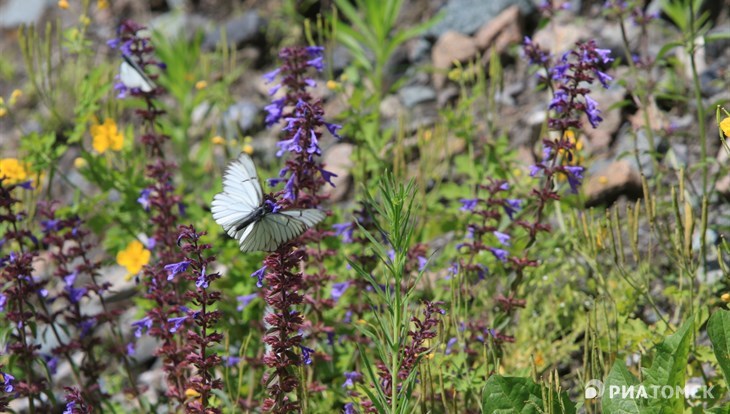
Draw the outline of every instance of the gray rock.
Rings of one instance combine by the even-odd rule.
[[[436,93],[431,87],[420,85],[414,85],[410,86],[407,86],[401,89],[398,93],[401,101],[406,108],[412,108],[418,104],[423,102],[434,101],[436,98]]]
[[[256,44],[263,40],[263,29],[266,21],[260,16],[257,11],[250,11],[242,15],[229,20],[225,25],[227,42],[239,48],[245,45]],[[215,48],[221,39],[221,29],[218,28],[207,34],[203,43],[203,48],[210,50]]]
[[[519,6],[523,16],[534,10],[534,6],[530,0],[450,0],[442,10],[444,17],[428,31],[428,35],[437,38],[447,31],[455,31],[463,34],[470,35],[476,32],[482,25],[496,17],[498,14],[510,6],[515,5]]]
[[[242,100],[229,107],[224,114],[221,121],[225,138],[236,138],[239,131],[244,132],[250,131],[255,126],[256,120],[259,114],[260,110],[259,106],[252,102],[246,100]]]
[[[6,2],[0,2],[0,28],[7,29],[11,29],[24,24],[30,24],[37,23],[40,18],[48,6],[56,2],[49,0],[10,0]]]
[[[208,25],[208,21],[203,16],[187,14],[180,10],[176,10],[170,12],[164,13],[156,17],[150,21],[150,28],[160,32],[167,38],[180,38],[191,39],[197,30],[202,29]]]

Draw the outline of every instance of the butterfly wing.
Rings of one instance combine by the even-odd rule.
[[[305,210],[289,210],[266,214],[258,223],[254,233],[251,237],[257,239],[248,245],[241,247],[247,247],[252,246],[252,250],[274,251],[282,244],[297,237],[324,219],[326,215],[321,211],[314,209],[307,209]]]
[[[150,92],[155,88],[154,84],[135,61],[127,55],[123,55],[124,59],[120,65],[120,80],[126,87],[132,89],[137,88],[146,93]]]
[[[253,162],[247,154],[242,153],[237,160],[230,163],[223,176],[223,191],[215,196],[211,205],[211,210],[215,221],[222,226],[227,233],[242,244],[255,233],[257,220],[242,228],[237,229],[256,212],[262,203],[263,199],[262,191]]]

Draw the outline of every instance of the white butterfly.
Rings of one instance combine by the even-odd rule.
[[[325,213],[316,209],[273,211],[273,203],[264,201],[262,190],[252,159],[246,154],[242,153],[237,160],[230,163],[225,172],[223,179],[223,191],[214,197],[211,208],[214,220],[233,238],[238,240],[241,252],[264,251],[274,251],[282,244],[297,237],[309,228],[315,225],[325,218]]]
[[[123,60],[124,59],[120,65],[120,80],[127,88],[131,89],[136,88],[145,93],[150,92],[155,89],[155,85],[133,58],[122,53]]]

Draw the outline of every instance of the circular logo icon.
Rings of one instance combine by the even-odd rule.
[[[602,381],[596,379],[592,379],[587,382],[584,389],[584,395],[585,399],[592,399],[599,398],[603,395],[604,391],[604,386]]]

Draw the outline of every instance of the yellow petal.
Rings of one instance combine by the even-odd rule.
[[[723,132],[726,136],[730,137],[730,117],[727,117],[720,122],[720,127]]]

